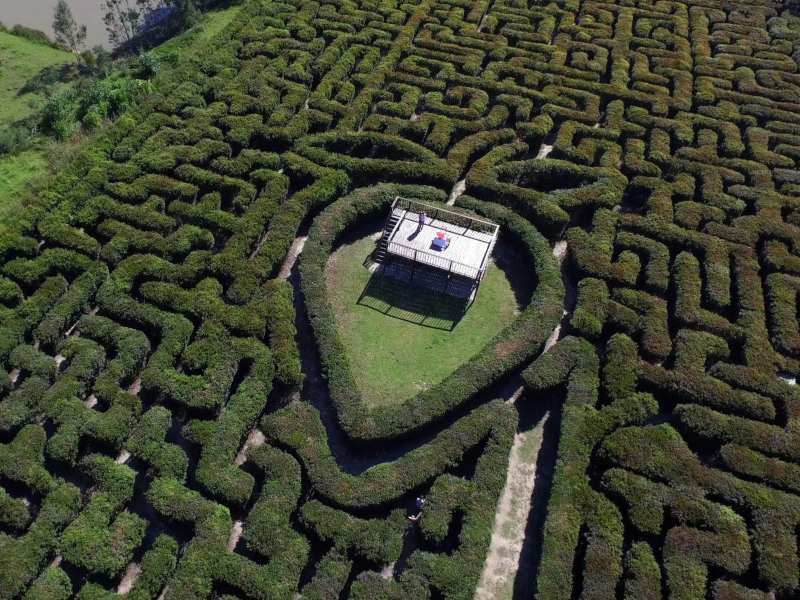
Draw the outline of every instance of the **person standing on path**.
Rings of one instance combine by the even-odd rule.
[[[406,518],[413,522],[417,522],[422,515],[422,511],[424,507],[426,501],[424,497],[417,497],[415,503],[416,508],[417,512],[415,515],[411,515]]]

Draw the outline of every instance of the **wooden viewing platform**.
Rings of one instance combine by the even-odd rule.
[[[388,262],[396,259],[409,262],[410,271],[387,266],[384,270],[389,274],[406,273],[405,280],[421,283],[415,277],[417,266],[425,266],[426,275],[420,281],[426,286],[449,294],[472,299],[485,273],[488,262],[498,236],[499,226],[493,222],[431,204],[415,200],[397,197],[392,205],[378,249],[379,258]],[[447,246],[439,251],[433,246],[437,235],[447,240]]]

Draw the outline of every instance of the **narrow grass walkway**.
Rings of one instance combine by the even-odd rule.
[[[356,383],[366,403],[371,406],[399,403],[438,383],[456,368],[480,351],[489,340],[513,320],[518,310],[512,287],[502,269],[491,265],[482,283],[476,300],[459,321],[455,316],[462,311],[441,297],[431,301],[431,293],[391,282],[369,281],[372,275],[363,263],[375,246],[375,237],[365,237],[353,243],[343,245],[332,256],[327,267],[327,286],[330,299],[336,313],[341,334]]]
[[[234,5],[208,11],[202,15],[201,20],[195,27],[163,43],[151,51],[152,54],[162,59],[177,55],[185,51],[194,49],[200,44],[208,41],[223,30],[234,18],[241,9],[241,4]]]

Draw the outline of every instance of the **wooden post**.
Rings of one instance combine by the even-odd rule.
[[[481,281],[482,278],[478,277],[477,281],[474,294],[471,303],[470,301],[470,306],[477,298],[478,292],[480,287]]]

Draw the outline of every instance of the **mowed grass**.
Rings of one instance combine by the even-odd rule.
[[[383,296],[362,298],[362,294],[370,283],[371,272],[362,264],[375,246],[374,238],[366,237],[340,247],[329,260],[326,273],[328,294],[334,309],[351,368],[362,396],[368,405],[375,406],[399,403],[440,382],[457,367],[478,353],[490,339],[513,320],[519,309],[510,283],[501,269],[493,264],[488,270],[475,301],[450,331],[448,310],[443,310],[440,314],[426,315],[412,308],[413,303],[430,296],[425,290],[405,288],[405,295],[396,294],[397,302],[408,306],[384,314],[397,287],[389,283],[390,293]]]
[[[24,39],[4,32],[0,32],[0,129],[7,127],[20,120],[30,116],[46,101],[44,95],[39,93],[21,93],[25,85],[44,69],[51,66],[64,64],[74,60],[70,53]],[[29,149],[14,155],[0,156],[0,230],[4,229],[14,218],[20,209],[20,200],[28,188],[30,181],[47,170],[47,162],[43,151],[36,149]]]
[[[63,51],[0,31],[0,127],[5,127],[32,114],[36,107],[44,103],[44,97],[36,93],[20,93],[27,83],[45,68],[76,60],[69,52]]]
[[[30,149],[14,155],[0,156],[0,233],[16,218],[20,208],[20,201],[27,194],[31,180],[45,172],[47,168],[47,161],[43,151],[38,149]]]

